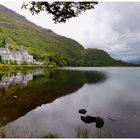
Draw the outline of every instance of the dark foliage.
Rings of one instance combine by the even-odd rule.
[[[66,22],[66,20],[71,19],[69,18],[80,16],[78,15],[82,13],[81,12],[91,9],[94,9],[95,5],[99,3],[97,1],[87,2],[62,2],[64,1],[58,2],[32,2],[34,1],[27,3],[23,3],[22,8],[29,9],[34,16],[35,12],[37,14],[41,12],[41,11],[45,11],[49,14],[52,14],[53,15],[53,19],[52,19],[55,23]]]

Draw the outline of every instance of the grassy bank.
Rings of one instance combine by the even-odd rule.
[[[53,68],[57,66],[49,65],[34,65],[30,64],[26,65],[21,65],[7,64],[0,64],[0,71],[5,71],[9,70],[7,71],[18,70],[30,69],[35,68]]]

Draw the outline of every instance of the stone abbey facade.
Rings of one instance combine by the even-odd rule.
[[[22,49],[19,51],[11,51],[6,44],[5,46],[0,48],[0,52],[1,60],[4,61],[9,61],[16,62],[18,64],[24,64],[22,63],[27,62],[33,64],[43,64],[43,62],[40,62],[33,59],[33,56],[28,53],[28,51]]]

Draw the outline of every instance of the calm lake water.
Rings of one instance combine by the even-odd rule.
[[[91,137],[96,138],[101,137],[110,138],[122,137],[120,138],[131,137],[140,137],[140,68],[104,67],[100,68],[96,67],[86,68],[71,68],[55,69],[38,69],[0,74],[0,137],[13,137],[17,138],[34,137],[63,137],[68,138]],[[81,120],[81,116],[86,116],[86,115],[95,117],[99,116],[104,120],[104,124],[102,128],[97,128],[95,123],[86,123]],[[87,109],[87,114],[80,114],[78,109]]]

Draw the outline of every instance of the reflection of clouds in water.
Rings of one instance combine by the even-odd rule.
[[[91,85],[85,84],[83,87],[73,94],[62,97],[49,104],[43,105],[25,115],[25,116],[8,125],[5,128],[9,134],[11,130],[22,135],[30,135],[29,133],[36,137],[39,137],[45,135],[49,132],[50,133],[57,133],[62,136],[71,137],[76,135],[75,129],[79,127],[86,128],[91,130],[95,130],[95,125],[87,125],[80,121],[80,116],[78,112],[79,108],[84,108],[88,111],[88,115],[97,116],[101,116],[105,121],[105,127],[101,128],[106,131],[106,128],[113,129],[114,135],[115,136],[121,137],[122,135],[130,137],[131,136],[140,136],[138,131],[140,128],[139,124],[139,119],[140,115],[136,112],[140,112],[140,105],[139,90],[140,92],[139,81],[140,77],[139,75],[140,69],[138,68],[98,68],[100,69],[104,69],[110,74],[109,79],[105,82],[95,85],[89,84]],[[112,122],[106,118],[109,117],[117,120],[116,122]],[[133,75],[131,74],[133,70]],[[22,128],[24,129],[17,129]],[[125,134],[122,133],[125,132]]]
[[[35,135],[35,137],[42,135],[46,135],[47,133],[56,132],[62,136],[68,137],[71,136],[76,135],[76,130],[75,130],[81,123],[80,116],[78,112],[78,108],[79,109],[81,105],[75,106],[75,107],[73,106],[77,104],[77,100],[75,95],[77,95],[75,92],[74,96],[65,96],[63,99],[63,97],[54,101],[53,104],[47,104],[37,108],[37,109],[30,112],[24,117],[23,117],[8,125],[7,125],[6,129],[12,128],[12,131],[15,131],[15,133],[18,133],[22,135],[28,135],[28,131]],[[18,129],[18,127],[21,127],[24,129],[23,130]],[[83,122],[82,126],[84,127],[85,125]],[[39,133],[34,133],[37,131]],[[25,129],[23,128],[27,128],[28,129]]]

